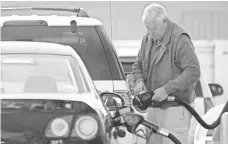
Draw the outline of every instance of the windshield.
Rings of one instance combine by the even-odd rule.
[[[7,55],[3,54],[1,57],[1,92],[4,93],[80,93],[86,91],[82,89],[83,82],[81,78],[79,77],[80,73],[79,69],[76,67],[73,68],[72,65],[73,60],[70,56],[38,55]]]
[[[95,27],[91,26],[81,26],[77,27],[78,34],[72,33],[69,26],[15,26],[15,27],[12,26],[8,27],[1,27],[1,37],[2,41],[9,41],[13,40],[20,41],[28,41],[45,42],[60,43],[58,44],[70,45],[79,55],[82,59],[88,70],[93,80],[112,80],[109,63],[107,58],[102,44]]]

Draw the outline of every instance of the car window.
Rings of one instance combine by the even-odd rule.
[[[123,68],[126,74],[127,73],[131,73],[132,72],[132,68],[133,62],[124,62],[122,61]],[[196,84],[195,89],[194,88],[196,95],[196,97],[203,97],[202,89],[200,81],[199,80]]]
[[[199,80],[196,84],[196,85],[194,90],[196,94],[196,97],[203,97],[202,87],[201,86],[201,82]]]
[[[132,67],[133,63],[129,62],[122,62],[123,68],[126,74],[127,73],[131,73],[132,71]]]
[[[93,80],[112,80],[109,64],[103,47],[95,28],[92,26],[81,26],[77,28],[78,32],[78,35],[70,32],[70,27],[64,26],[47,26],[49,27],[40,26],[34,27],[36,26],[25,26],[15,27],[11,26],[13,27],[2,27],[1,30],[1,37],[2,41],[8,41],[12,40],[23,41],[28,41],[47,42],[60,43],[58,44],[70,45],[79,55],[85,64]]]
[[[80,93],[86,91],[82,89],[83,81],[79,78],[80,72],[76,67],[72,68],[72,64],[73,60],[71,57],[65,56],[38,55],[9,55],[3,54],[1,60],[1,86],[2,92],[7,93]]]
[[[106,53],[107,57],[110,67],[112,74],[113,81],[114,80],[126,80],[124,75],[124,71],[123,69],[120,61],[116,50],[111,40],[108,36],[103,26],[97,26],[95,27],[99,35],[101,40]]]

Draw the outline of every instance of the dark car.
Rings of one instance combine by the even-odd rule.
[[[58,44],[35,42],[20,42],[10,41],[8,42],[0,42],[1,50],[1,143],[6,144],[92,144],[115,144],[116,140],[113,137],[113,127],[111,123],[111,116],[107,108],[104,104],[97,91],[87,70],[79,56],[71,47]],[[116,106],[124,106],[123,99],[116,99]]]

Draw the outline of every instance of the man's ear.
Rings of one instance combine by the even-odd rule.
[[[165,22],[167,18],[167,16],[165,16],[165,14],[161,12],[159,14],[158,12],[157,19],[159,19],[161,21]]]

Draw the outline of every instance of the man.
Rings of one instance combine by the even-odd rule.
[[[189,36],[182,28],[168,18],[165,10],[160,4],[151,4],[145,8],[142,18],[144,24],[147,29],[147,32],[142,41],[140,50],[137,58],[133,66],[133,77],[135,84],[135,94],[145,90],[154,91],[154,95],[152,99],[161,103],[159,106],[149,109],[148,114],[148,119],[163,128],[167,129],[172,133],[180,140],[182,144],[188,144],[188,134],[191,115],[184,107],[175,102],[169,102],[163,101],[170,95],[174,95],[179,97],[190,104],[194,101],[195,97],[194,87],[200,76],[200,67],[199,62],[195,53],[193,45]],[[148,144],[174,144],[169,139],[153,134],[147,141]]]

